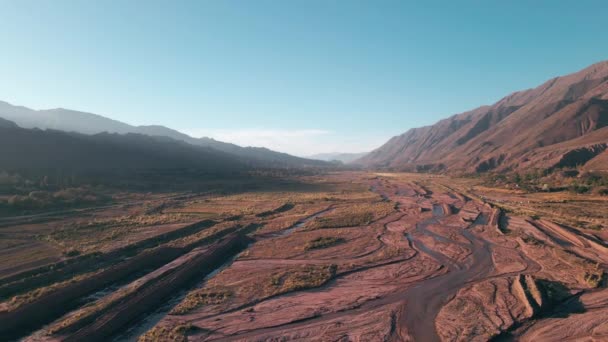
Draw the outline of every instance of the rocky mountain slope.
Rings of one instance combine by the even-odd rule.
[[[440,171],[472,172],[503,171],[542,168],[590,166],[596,169],[606,169],[606,151],[608,140],[608,60],[566,76],[553,78],[536,88],[513,93],[490,106],[485,106],[444,119],[431,126],[412,129],[399,136],[393,137],[390,141],[355,162],[367,167],[423,171],[427,170]]]
[[[147,126],[134,126],[99,115],[90,113],[75,111],[67,109],[35,110],[20,106],[16,106],[0,101],[0,118],[11,120],[23,128],[31,128],[48,129],[92,135],[105,132],[122,134],[133,133],[159,137],[165,137],[185,142],[197,146],[211,148],[240,157],[241,161],[252,166],[273,167],[290,167],[323,166],[327,164],[320,161],[301,158],[259,147],[243,147],[233,144],[219,141],[209,138],[194,138],[175,130],[162,126],[155,125]]]

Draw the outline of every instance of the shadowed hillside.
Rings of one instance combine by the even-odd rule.
[[[11,121],[10,121],[0,118],[0,127],[3,128],[17,128],[18,126],[14,123]]]
[[[228,170],[242,169],[246,166],[231,155],[208,148],[194,146],[176,141],[160,141],[156,138],[135,134],[122,135],[105,133],[89,135],[48,130],[48,131],[24,129],[16,127],[6,127],[0,124],[0,164],[4,170],[53,169],[80,170],[160,169],[196,168],[202,170],[218,172]]]
[[[244,162],[252,166],[273,167],[294,167],[323,166],[328,164],[321,161],[301,158],[259,147],[243,147],[233,144],[219,141],[209,138],[194,138],[172,129],[162,126],[155,125],[147,126],[134,126],[95,114],[64,109],[41,110],[37,111],[21,106],[14,106],[8,103],[0,101],[0,117],[13,121],[21,127],[28,128],[50,129],[91,135],[105,132],[122,134],[133,133],[161,137],[165,137],[185,142],[197,146],[208,147],[237,156]]]

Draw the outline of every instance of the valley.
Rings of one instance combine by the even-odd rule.
[[[130,191],[113,202],[47,216],[4,218],[0,231],[3,258],[0,267],[0,334],[3,340],[49,341],[198,341],[357,340],[420,341],[553,340],[557,338],[597,340],[608,339],[608,294],[605,274],[608,268],[607,197],[569,192],[534,192],[490,186],[479,179],[427,174],[328,171],[316,174],[283,176],[254,186],[231,187],[207,184],[207,190],[164,193]]]
[[[507,1],[422,3],[413,1],[28,1],[0,0],[0,35],[3,46],[0,91],[0,342],[499,342],[608,342],[608,56],[605,22],[608,2]]]

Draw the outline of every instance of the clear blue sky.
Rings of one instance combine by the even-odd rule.
[[[447,116],[493,102],[513,91],[535,86],[549,78],[577,70],[608,57],[607,25],[608,1],[360,1],[348,0],[262,1],[121,1],[1,0],[0,5],[0,100],[37,109],[61,107],[97,113],[133,124],[161,124],[196,135],[207,135],[248,145],[260,145],[301,155],[318,152],[367,150],[412,127],[430,124]]]

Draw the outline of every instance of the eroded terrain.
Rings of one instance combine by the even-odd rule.
[[[525,194],[475,186],[471,180],[409,174],[375,174],[359,172],[344,172],[299,178],[300,185],[244,192],[152,195],[127,204],[101,209],[87,216],[78,215],[48,221],[6,224],[0,230],[4,245],[19,240],[19,244],[2,249],[2,253],[24,262],[0,264],[0,336],[31,341],[133,340],[148,341],[278,341],[301,340],[328,341],[480,341],[491,340],[553,341],[563,339],[608,340],[608,291],[604,274],[608,265],[606,198],[584,196],[547,199],[547,194]],[[584,213],[583,221],[593,222],[595,229],[567,221],[577,209]],[[40,251],[21,259],[25,245]]]

